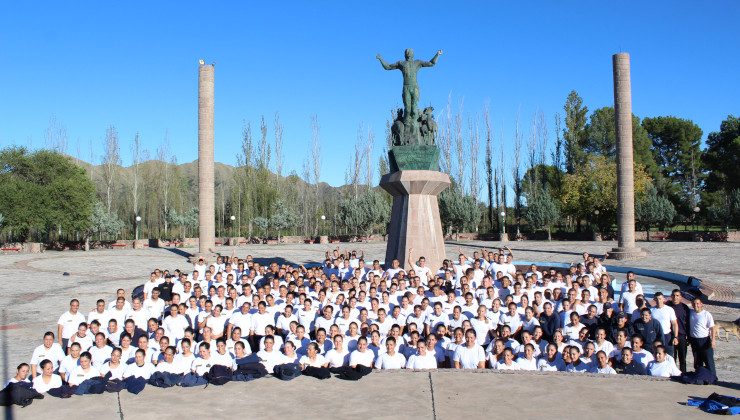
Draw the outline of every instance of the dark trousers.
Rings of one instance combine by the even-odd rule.
[[[265,336],[261,335],[251,335],[247,340],[251,347],[253,353],[257,353],[260,349],[260,343],[261,339]]]
[[[671,355],[675,354],[674,353],[674,347],[672,339],[672,334],[668,333],[670,334],[664,334],[662,341],[666,351],[666,354]],[[682,372],[684,372],[683,369]]]
[[[690,340],[694,362],[694,368],[696,371],[700,367],[704,367],[716,375],[714,360],[714,350],[711,346],[711,341],[710,337],[698,338],[691,337]]]
[[[63,337],[62,342],[62,349],[65,355],[69,354],[68,353],[68,349],[69,339],[64,339]]]
[[[682,373],[686,373],[687,355],[687,351],[688,345],[687,336],[678,334],[678,345],[674,346],[674,350],[673,354],[674,358],[678,363],[678,366]]]

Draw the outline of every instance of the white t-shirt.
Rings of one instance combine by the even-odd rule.
[[[540,371],[565,371],[565,365],[563,361],[560,357],[556,357],[555,361],[551,361],[546,358],[540,358],[537,363],[538,369]]]
[[[664,334],[670,334],[672,331],[671,327],[673,321],[677,320],[674,309],[668,305],[664,305],[660,308],[657,307],[651,308],[651,316],[655,319],[660,323],[662,330]],[[663,337],[657,337],[661,339]]]
[[[70,385],[78,385],[85,380],[101,376],[99,371],[95,366],[90,366],[87,372],[84,371],[81,366],[77,366],[76,368],[71,371],[68,377],[68,381]]]
[[[299,360],[299,364],[306,366],[319,367],[323,367],[327,362],[323,355],[317,354],[314,360],[313,361],[306,355],[302,356]]]
[[[210,371],[211,367],[215,364],[212,356],[207,360],[200,357],[196,357],[193,361],[191,365],[191,370],[198,375],[202,376]]]
[[[437,369],[437,362],[434,356],[428,353],[427,352],[426,356],[422,356],[418,354],[411,355],[408,360],[406,364],[406,369]]]
[[[466,344],[457,346],[453,355],[453,362],[459,362],[463,369],[477,369],[480,362],[485,362],[485,354],[483,348],[476,344],[471,350]]]
[[[99,368],[104,365],[107,359],[110,359],[113,349],[112,347],[106,345],[101,348],[94,346],[90,347],[89,351],[92,356],[92,362],[93,366],[95,366]]]
[[[594,364],[589,371],[590,373],[605,374],[616,374],[616,372],[612,367],[608,365],[603,368],[598,367],[598,365]]]
[[[274,366],[286,363],[292,362],[294,360],[291,360],[279,351],[274,348],[270,353],[265,350],[260,350],[257,354],[261,362],[265,367],[268,373],[272,373]]]
[[[507,365],[504,361],[498,361],[500,362],[496,362],[493,366],[493,369],[498,370],[521,370],[521,366],[515,362],[512,361],[511,365]]]
[[[652,376],[661,377],[680,376],[681,372],[675,364],[675,362],[669,361],[667,359],[660,363],[655,360],[648,363],[647,369],[648,373]]]
[[[378,356],[375,362],[375,368],[380,369],[390,370],[401,369],[405,367],[406,363],[406,359],[401,353],[397,352],[392,356],[387,353],[383,353]]]
[[[361,365],[368,367],[372,367],[373,362],[375,357],[374,353],[369,349],[362,352],[358,350],[353,351],[350,355],[350,359],[349,364],[350,366]]]
[[[341,353],[335,349],[332,349],[325,353],[325,358],[329,363],[329,367],[333,368],[347,366],[349,365],[349,352],[344,347]]]
[[[713,316],[706,310],[702,310],[700,313],[693,310],[690,310],[690,321],[689,336],[693,338],[704,338],[709,336],[709,331],[714,325]]]
[[[58,320],[58,325],[62,325],[62,338],[67,339],[71,338],[77,331],[80,324],[86,322],[85,316],[78,311],[75,315],[70,312],[68,311],[63,313]]]
[[[123,376],[124,378],[133,377],[140,377],[147,380],[151,377],[151,374],[156,370],[153,364],[146,362],[142,366],[138,366],[135,362],[129,365],[128,364],[125,370]]]
[[[253,330],[256,335],[265,335],[265,327],[269,325],[275,325],[274,316],[268,312],[262,313],[264,314],[256,313],[252,314],[252,323],[251,330]],[[243,335],[245,330],[242,330]]]
[[[103,364],[100,368],[100,372],[102,376],[106,376],[110,371],[111,377],[110,379],[123,379],[123,376],[128,365],[125,364],[122,360],[117,367],[112,368],[109,362]]]
[[[537,363],[538,365],[538,363],[536,358],[532,357],[532,359],[528,359],[525,357],[521,357],[516,360],[516,363],[520,366],[520,370],[522,370],[533,371],[538,369]]]
[[[62,386],[62,380],[60,376],[53,373],[48,383],[44,382],[43,375],[38,375],[33,381],[33,388],[38,392],[43,394],[52,389],[58,388]]]
[[[217,350],[211,351],[211,358],[209,359],[213,365],[220,365],[231,368],[234,363],[234,359],[229,352],[224,353],[226,354],[220,354]]]
[[[630,313],[630,314],[634,312],[638,307],[636,303],[636,298],[639,293],[636,290],[635,292],[623,291],[619,301],[624,305],[624,312]]]
[[[56,370],[61,360],[64,359],[65,355],[61,347],[58,343],[53,343],[50,349],[48,349],[42,344],[36,347],[34,351],[31,359],[30,364],[39,366],[42,361],[46,359],[50,360],[53,364],[54,370]]]

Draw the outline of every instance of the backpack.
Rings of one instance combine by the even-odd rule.
[[[122,380],[114,379],[110,380],[110,378],[106,383],[106,392],[115,393],[115,392],[119,392],[125,389],[125,384]],[[107,378],[110,375],[106,375]]]
[[[22,407],[30,405],[34,399],[43,399],[44,396],[31,387],[31,383],[25,383],[19,382],[17,383],[9,383],[0,393],[0,406],[18,405]]]
[[[273,371],[273,375],[277,378],[286,381],[291,380],[301,375],[300,365],[296,363],[287,363],[274,366]]]
[[[60,387],[48,390],[47,393],[52,396],[58,398],[70,398],[75,392],[75,388],[65,383]]]
[[[149,379],[147,383],[154,386],[162,388],[167,388],[179,385],[183,377],[183,374],[177,374],[165,372],[154,372]]]
[[[308,376],[316,378],[321,380],[331,378],[331,374],[328,368],[308,366],[303,370],[302,374]]]
[[[129,392],[136,395],[140,393],[145,387],[147,382],[144,378],[140,377],[128,377],[123,381],[125,385],[125,389]]]
[[[680,376],[676,380],[685,384],[704,385],[715,384],[718,380],[715,374],[703,367],[699,367],[695,372],[689,373],[685,373]]]
[[[189,374],[184,375],[180,383],[180,387],[192,387],[202,385],[207,385],[208,381],[203,377],[192,372],[188,373]]]
[[[208,373],[207,372],[204,376],[209,384],[218,385],[224,385],[232,380],[233,372],[231,368],[221,365],[213,365]]]
[[[106,388],[106,380],[100,377],[95,378],[91,378],[85,380],[81,383],[73,390],[76,395],[97,394],[101,394],[105,392]]]
[[[264,366],[260,363],[247,363],[243,364],[238,364],[235,374],[243,374],[253,376],[256,380],[256,378],[260,378],[265,376],[269,373]]]

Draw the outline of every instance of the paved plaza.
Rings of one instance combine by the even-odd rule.
[[[694,387],[643,378],[602,378],[561,374],[542,375],[437,371],[432,373],[420,372],[374,373],[356,383],[331,379],[320,383],[312,378],[299,378],[289,383],[267,378],[247,383],[231,383],[221,388],[210,386],[206,389],[156,389],[149,387],[138,397],[127,393],[74,397],[70,400],[59,400],[48,397],[24,409],[14,409],[18,418],[36,418],[52,410],[64,418],[162,418],[162,411],[150,411],[155,401],[166,398],[174,404],[167,404],[167,414],[197,414],[199,406],[190,402],[197,395],[209,401],[209,407],[223,407],[224,415],[229,411],[227,403],[237,395],[241,412],[267,415],[263,395],[269,395],[271,407],[281,414],[306,417],[345,418],[359,411],[372,417],[445,418],[480,418],[488,415],[487,408],[497,401],[496,390],[507,390],[506,407],[496,406],[502,415],[534,415],[546,405],[550,414],[573,417],[579,409],[595,409],[609,417],[618,417],[622,414],[645,414],[643,404],[650,404],[652,418],[703,415],[699,410],[677,404],[691,395],[705,396],[714,391],[737,396],[740,379],[740,342],[732,336],[729,342],[718,341],[715,357],[721,386]],[[182,250],[146,249],[142,250],[99,250],[88,252],[53,252],[0,256],[0,294],[3,300],[0,328],[2,378],[4,383],[13,373],[16,365],[28,360],[46,330],[56,331],[57,318],[67,309],[70,298],[81,299],[80,311],[87,314],[99,297],[110,301],[119,286],[129,291],[146,280],[154,268],[191,270]],[[656,242],[638,244],[648,251],[648,258],[636,261],[607,261],[608,265],[630,266],[668,271],[698,277],[731,291],[740,291],[740,282],[735,264],[740,256],[740,243],[676,243]],[[239,258],[250,254],[258,259],[286,261],[292,264],[320,263],[326,250],[332,247],[363,251],[367,260],[384,258],[385,243],[354,243],[333,245],[253,245],[235,248]],[[569,263],[580,261],[583,250],[598,255],[614,247],[614,242],[528,242],[508,242],[516,261],[529,261]],[[740,302],[736,296],[728,301],[713,301],[707,307],[718,320],[736,320],[740,314]],[[455,258],[459,248],[469,255],[482,248],[498,248],[499,242],[466,241],[446,243],[447,258]],[[569,396],[592,392],[597,387],[597,394],[610,395],[609,399],[581,399],[579,404],[562,404]],[[550,389],[551,393],[527,394],[527,388]],[[309,404],[310,401],[329,401],[330,397],[344,404]],[[218,251],[229,256],[235,249],[223,247]],[[532,404],[531,395],[542,399],[542,403]],[[469,397],[463,399],[455,397],[464,390]],[[666,282],[662,287],[674,287]],[[272,398],[279,393],[285,397]]]

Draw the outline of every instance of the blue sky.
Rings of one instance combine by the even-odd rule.
[[[454,105],[464,98],[464,112],[474,116],[488,101],[496,134],[503,130],[505,150],[511,150],[513,127],[518,112],[525,131],[533,114],[540,109],[548,118],[551,145],[554,138],[553,113],[560,112],[569,90],[576,89],[591,110],[613,104],[611,54],[627,50],[632,58],[633,112],[639,116],[673,115],[694,120],[706,133],[717,130],[727,114],[740,114],[740,24],[740,1],[513,2],[385,1],[359,2],[2,2],[0,10],[0,147],[16,144],[41,147],[52,114],[67,128],[70,154],[99,161],[106,127],[112,123],[119,130],[124,165],[131,164],[130,144],[137,130],[152,157],[167,132],[179,162],[193,161],[197,155],[197,61],[216,62],[216,160],[234,164],[239,147],[243,120],[252,121],[254,134],[261,114],[270,122],[278,110],[284,125],[285,172],[299,170],[310,143],[310,115],[316,114],[321,125],[322,179],[335,186],[343,184],[346,166],[360,123],[376,134],[375,156],[381,151],[385,121],[391,109],[400,106],[401,74],[384,71],[374,58],[380,52],[388,61],[401,59],[404,48],[413,47],[419,58],[429,59],[437,49],[445,50],[436,67],[420,73],[421,105],[433,104],[439,118],[450,94]]]

